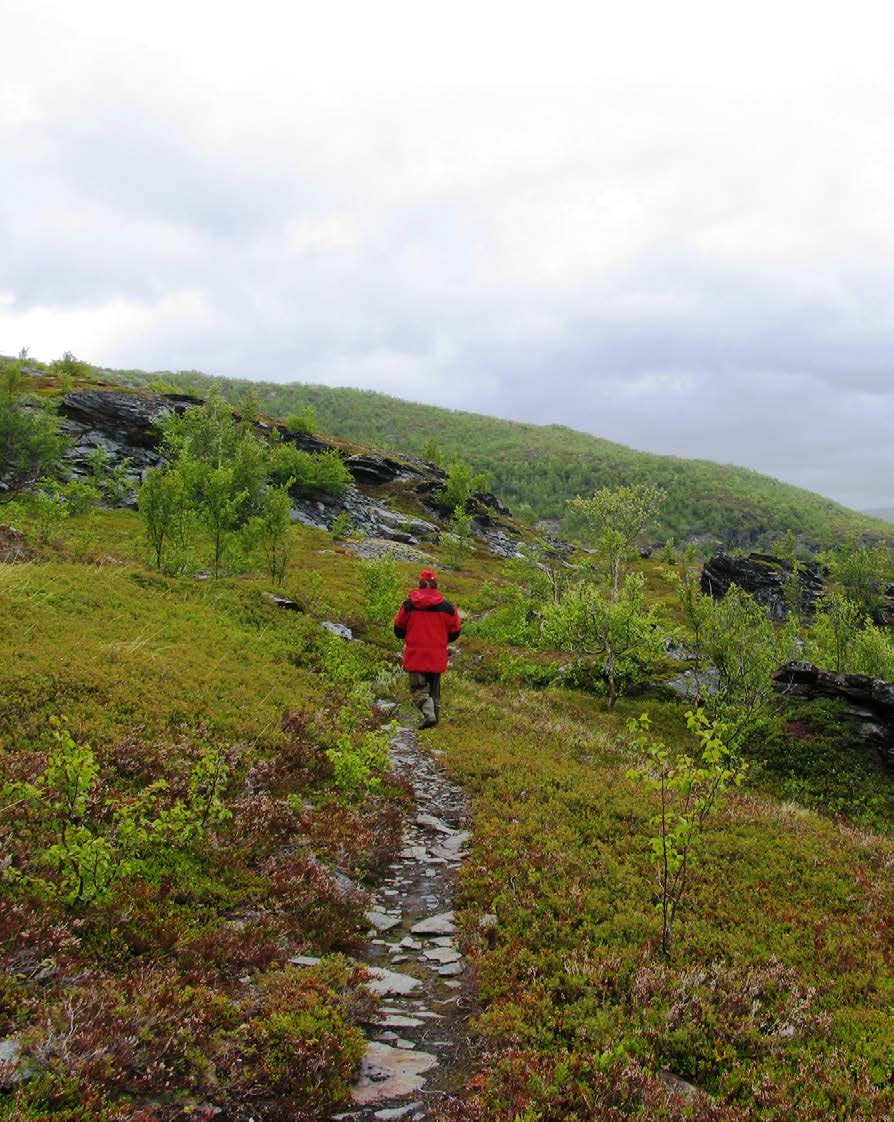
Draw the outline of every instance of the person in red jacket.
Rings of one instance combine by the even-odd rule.
[[[440,716],[440,677],[447,667],[448,657],[447,645],[460,637],[461,622],[455,607],[438,591],[436,575],[431,569],[424,569],[420,575],[418,588],[412,590],[398,612],[394,622],[394,634],[405,642],[403,665],[408,672],[411,696],[424,717],[420,728],[427,728],[437,724]]]

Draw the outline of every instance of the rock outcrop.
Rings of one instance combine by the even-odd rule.
[[[866,745],[886,768],[894,771],[894,685],[865,675],[840,673],[819,668],[810,663],[793,661],[780,668],[774,676],[774,687],[781,693],[810,700],[821,698],[832,699],[844,703],[846,716]]]
[[[127,477],[134,487],[129,506],[147,469],[161,464],[159,422],[169,412],[181,413],[202,404],[202,399],[188,395],[108,388],[75,391],[64,396],[61,406],[63,432],[72,441],[65,458],[68,471],[73,478],[84,478],[92,474],[90,459],[96,449],[104,449],[109,467],[115,469],[128,460]],[[375,492],[385,485],[399,483],[440,520],[446,513],[438,503],[438,495],[444,491],[447,476],[443,470],[414,457],[396,457],[364,452],[345,458],[345,464],[356,483],[342,496],[293,494],[293,519],[327,530],[344,511],[355,528],[368,538],[410,547],[439,540],[441,530],[436,521],[408,515],[392,510]],[[511,558],[518,550],[519,541],[510,535],[501,520],[510,513],[493,494],[475,492],[466,506],[472,517],[472,532],[497,555]],[[336,446],[305,433],[293,431],[276,422],[258,421],[255,426],[261,436],[274,436],[312,454],[334,450]]]
[[[770,554],[752,553],[742,559],[723,553],[718,553],[704,565],[701,578],[702,591],[718,600],[725,596],[731,585],[735,584],[754,597],[757,602],[766,608],[771,619],[778,621],[786,619],[790,611],[786,595],[786,585],[792,579],[793,567],[791,562]],[[825,587],[818,565],[812,562],[798,563],[799,609],[802,616],[807,619],[815,613],[817,601]]]
[[[92,474],[89,458],[99,447],[105,451],[110,467],[117,468],[126,460],[131,460],[128,476],[136,486],[147,468],[160,464],[158,422],[170,411],[182,412],[188,407],[200,404],[199,400],[181,395],[163,395],[155,393],[97,389],[77,391],[64,395],[60,408],[63,420],[59,428],[72,441],[64,457],[69,474],[77,478]]]

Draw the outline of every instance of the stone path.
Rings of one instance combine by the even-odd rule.
[[[334,1122],[429,1122],[433,1108],[464,1059],[468,1048],[467,1023],[473,1009],[467,990],[464,959],[456,944],[452,903],[454,875],[466,855],[468,806],[461,789],[443,773],[437,762],[437,753],[420,746],[415,730],[403,727],[391,742],[392,766],[412,782],[417,804],[405,823],[404,847],[379,886],[367,917],[370,927],[364,960],[375,977],[370,987],[383,996],[375,1023],[365,1026],[369,1043],[352,1096],[354,1105],[333,1117]]]

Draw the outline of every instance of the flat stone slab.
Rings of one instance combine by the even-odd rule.
[[[393,916],[379,910],[371,910],[364,913],[367,921],[379,931],[388,931],[400,925],[402,921],[401,916]]]
[[[367,988],[381,996],[409,994],[421,986],[420,981],[410,975],[377,967],[370,967],[369,972],[372,976],[372,980],[367,983]]]
[[[421,813],[416,815],[415,820],[416,824],[434,829],[439,832],[449,835],[455,835],[456,831],[442,820],[432,815]]]
[[[380,1122],[401,1122],[412,1117],[416,1112],[421,1110],[423,1105],[421,1101],[413,1102],[401,1107],[384,1109],[374,1112],[373,1118]]]
[[[424,1025],[426,1021],[421,1018],[399,1014],[388,1014],[378,1020],[378,1022],[381,1026],[388,1029],[397,1028],[409,1028],[418,1027]]]
[[[424,1073],[437,1066],[439,1060],[433,1054],[416,1050],[398,1049],[383,1043],[370,1042],[361,1063],[360,1078],[352,1089],[352,1100],[359,1105],[365,1105],[414,1093],[425,1085]]]
[[[464,972],[465,966],[461,961],[456,961],[443,965],[438,970],[438,974],[443,977],[453,977]]]
[[[460,961],[463,957],[460,952],[454,948],[442,947],[436,947],[425,950],[423,953],[427,960],[445,965]]]
[[[411,933],[415,935],[453,935],[456,931],[454,911],[450,911],[433,916],[419,922],[411,928]]]

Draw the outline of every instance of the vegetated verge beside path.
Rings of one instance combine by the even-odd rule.
[[[391,741],[391,766],[411,783],[416,803],[405,824],[403,848],[387,869],[366,915],[371,927],[362,957],[374,977],[369,986],[383,998],[374,1021],[366,1026],[368,1042],[358,1081],[352,1091],[353,1106],[333,1116],[342,1122],[395,1122],[399,1119],[426,1122],[463,1065],[468,1047],[467,1023],[475,1008],[464,959],[456,944],[453,904],[454,877],[467,853],[469,806],[463,790],[445,775],[437,761],[438,752],[420,746],[415,730],[402,726]]]

